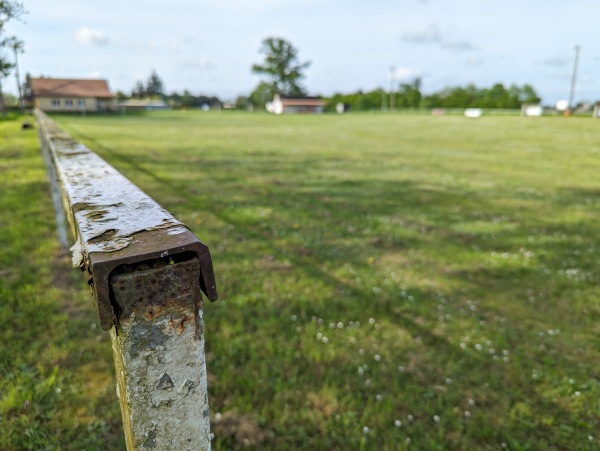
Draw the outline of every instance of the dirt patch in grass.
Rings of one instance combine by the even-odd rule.
[[[215,434],[222,439],[233,439],[237,445],[248,446],[256,446],[261,444],[264,440],[264,434],[253,415],[247,414],[239,414],[234,411],[229,411],[222,414],[217,414],[214,416],[212,428]]]

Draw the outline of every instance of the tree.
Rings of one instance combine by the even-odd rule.
[[[146,95],[149,97],[164,97],[164,86],[163,82],[155,70],[153,70],[147,82],[146,87]]]
[[[251,111],[253,106],[253,104],[250,98],[245,96],[239,96],[236,98],[235,105],[236,109],[242,110],[246,110]]]
[[[460,87],[448,88],[436,93],[423,97],[421,104],[425,107],[466,108],[472,107],[477,108],[500,108],[515,109],[520,108],[523,103],[537,103],[541,100],[532,86],[527,84],[522,87],[515,85],[511,85],[508,89],[500,83],[496,83],[490,88],[478,88],[471,84],[464,88]]]
[[[397,104],[398,107],[411,108],[416,108],[420,107],[422,95],[420,91],[421,82],[421,78],[416,78],[412,84],[404,83],[400,85],[399,98]]]
[[[258,74],[263,74],[267,76],[267,81],[260,84],[252,95],[254,101],[254,95],[258,90],[263,94],[267,85],[271,92],[287,96],[298,96],[305,95],[305,90],[299,85],[299,81],[304,77],[303,70],[310,66],[310,62],[299,63],[297,54],[297,50],[287,41],[281,38],[268,37],[262,42],[262,46],[260,52],[266,56],[263,65],[255,64],[252,67],[252,72]]]
[[[141,80],[137,80],[131,92],[131,97],[139,99],[148,97],[152,98],[161,97],[163,98],[166,97],[164,85],[162,80],[154,69],[149,77],[146,86]]]
[[[541,99],[532,86],[526,83],[520,90],[519,96],[519,100],[527,104],[538,104],[541,100]]]
[[[500,83],[495,84],[490,88],[478,88],[471,83],[465,87],[450,87],[428,95],[421,94],[421,78],[417,78],[411,83],[405,83],[401,84],[397,93],[397,107],[402,108],[500,108],[519,109],[523,103],[539,103],[540,99],[533,87],[527,84],[522,86],[512,85],[507,89]],[[337,103],[343,103],[356,111],[374,109],[380,109],[380,105],[385,104],[385,90],[381,88],[375,91],[364,93],[360,91],[352,94],[335,94],[329,100],[329,109],[334,108]]]
[[[3,50],[7,48],[14,49],[15,53],[18,50],[13,47],[17,41],[15,37],[7,37],[5,34],[5,27],[6,23],[13,19],[19,19],[25,12],[23,6],[20,2],[12,0],[0,0],[0,108],[2,111],[3,115],[6,115],[6,110],[2,90],[2,86],[1,82],[10,72],[14,66],[14,63],[10,62],[4,54]]]
[[[273,85],[269,83],[262,81],[257,86],[254,90],[250,95],[251,102],[258,108],[264,108],[265,104],[273,99],[274,95],[278,93]]]
[[[25,12],[23,5],[20,2],[12,0],[0,0],[0,32],[3,32],[4,27],[7,22],[12,19],[17,19],[21,17]]]
[[[192,107],[196,106],[196,99],[194,95],[188,90],[186,89],[185,88],[180,101],[181,102],[181,106],[188,107]]]
[[[123,101],[129,99],[129,97],[127,94],[120,90],[118,90],[117,93],[117,98],[119,101]]]
[[[0,110],[5,117],[7,113],[2,88],[2,79],[6,77],[10,72],[13,66],[14,65],[3,58],[0,58]]]
[[[146,93],[146,89],[142,81],[141,80],[137,80],[135,85],[133,89],[132,88],[131,97],[134,98],[142,98],[144,97]]]

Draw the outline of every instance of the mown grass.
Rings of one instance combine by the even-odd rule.
[[[600,364],[597,213],[600,200],[598,122],[591,119],[487,117],[472,121],[464,118],[371,114],[279,117],[236,113],[208,114],[189,111],[130,117],[57,117],[65,128],[111,163],[183,221],[211,247],[221,300],[205,307],[210,397],[215,449],[405,449],[598,449],[600,390],[597,369]],[[47,230],[53,213],[45,210]],[[61,441],[49,432],[47,440]]]
[[[114,401],[114,379],[112,372],[110,341],[97,325],[90,297],[77,274],[70,268],[68,255],[59,249],[47,176],[35,130],[21,130],[21,121],[33,119],[14,115],[0,121],[0,286],[0,449],[124,449],[118,406]]]

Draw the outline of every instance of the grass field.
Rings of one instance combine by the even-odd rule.
[[[21,130],[22,117],[10,117],[0,122],[0,282],[0,449],[124,449],[119,408],[115,403],[114,377],[112,373],[110,338],[101,331],[87,291],[81,283],[80,275],[71,269],[69,256],[59,250],[46,170],[42,159],[36,130]]]
[[[211,248],[221,300],[205,306],[206,334],[214,448],[310,449],[600,449],[600,314],[598,208],[600,204],[600,122],[587,118],[484,117],[480,119],[379,114],[274,117],[260,114],[170,112],[128,117],[57,117],[60,123],[188,225]],[[14,329],[0,363],[15,377],[3,380],[0,411],[8,420],[9,445],[17,446],[15,428],[26,425],[40,431],[39,443],[80,448],[120,444],[107,337],[94,324],[93,310],[82,289],[83,281],[69,271],[54,242],[51,211],[42,164],[34,139],[9,122],[0,125],[9,145],[0,152],[2,183],[0,222],[11,232],[0,237],[11,255],[2,255],[2,335]],[[30,412],[35,396],[52,417]],[[52,272],[47,263],[64,268],[65,276]],[[36,358],[39,348],[52,350]],[[29,396],[19,390],[27,382]],[[24,348],[25,357],[13,356]]]

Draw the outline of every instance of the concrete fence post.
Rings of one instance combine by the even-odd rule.
[[[110,331],[117,378],[117,391],[120,402],[127,446],[128,450],[210,450],[209,412],[204,344],[203,302],[202,293],[211,301],[218,299],[210,252],[187,228],[93,152],[71,138],[41,111],[36,111],[42,143],[51,178],[58,186],[66,216],[77,242],[72,248],[74,266],[81,268],[87,276],[102,328]]]

